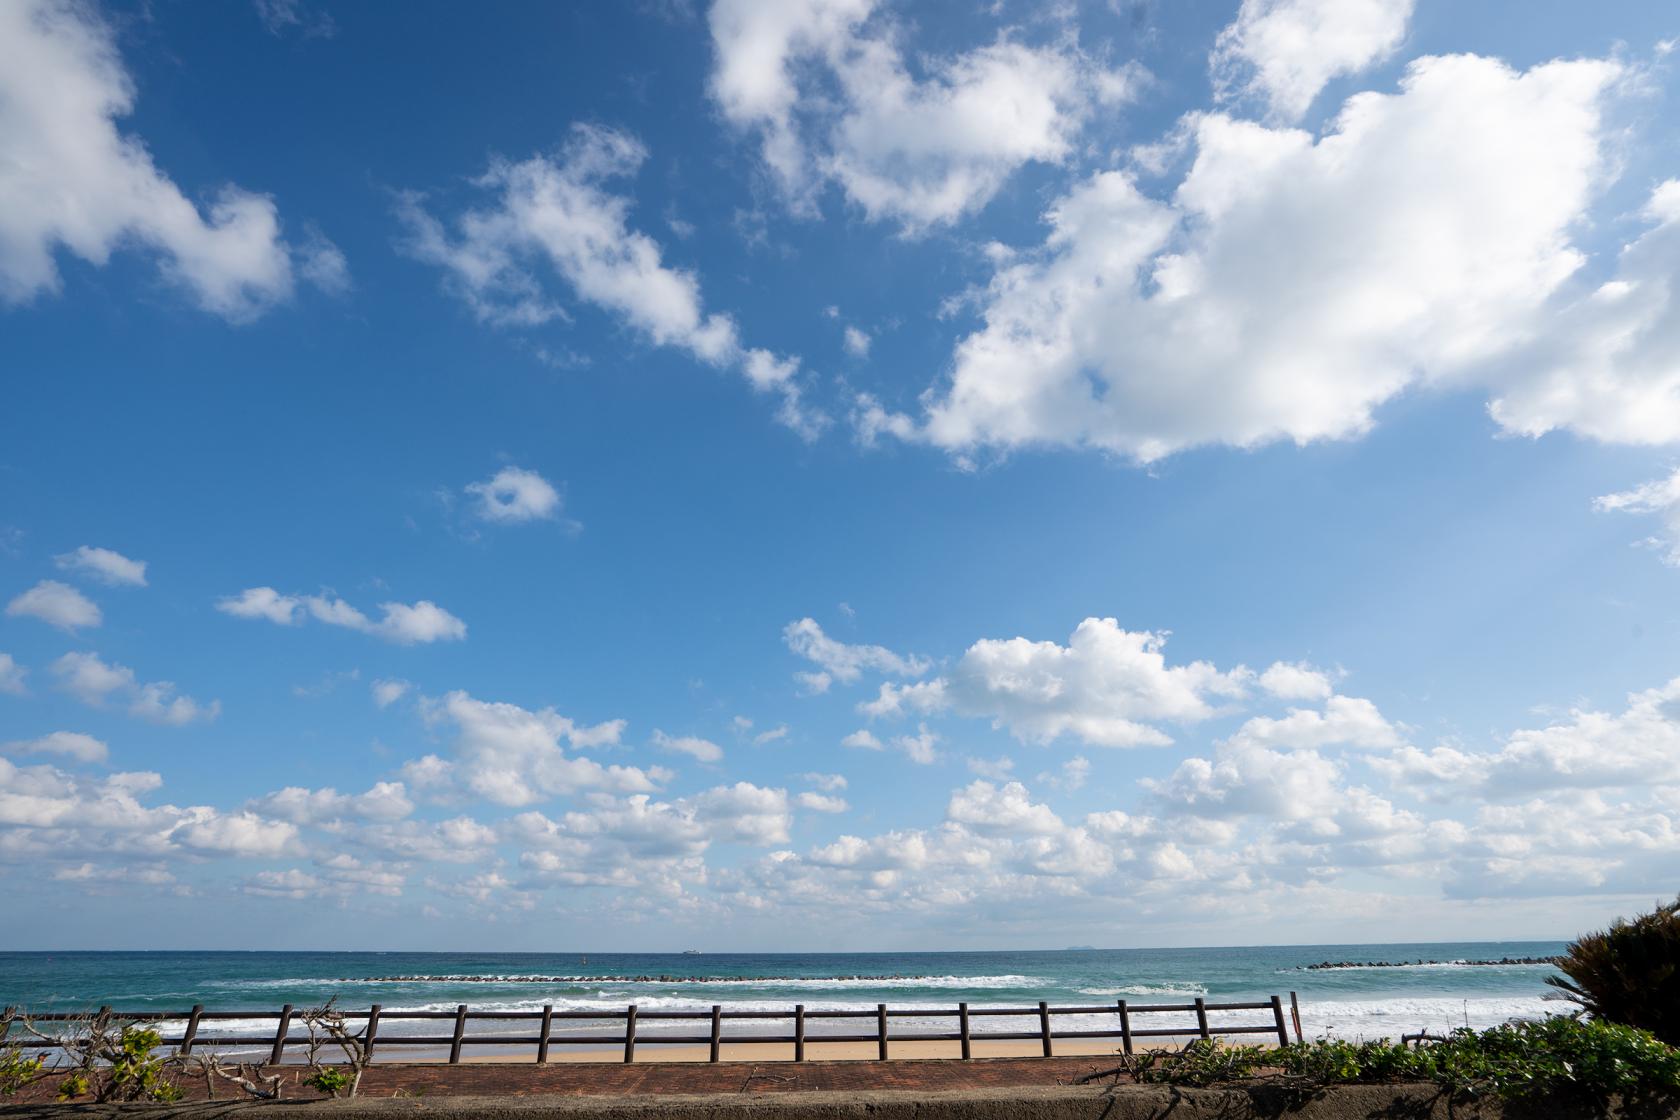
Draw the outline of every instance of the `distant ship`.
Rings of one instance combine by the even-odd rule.
[[[682,955],[702,955],[700,950],[696,949],[689,949],[683,951]]]

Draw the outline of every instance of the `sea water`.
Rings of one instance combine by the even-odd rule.
[[[476,1011],[603,1011],[710,1010],[846,1009],[991,1007],[1084,1006],[1188,1002],[1199,995],[1211,1003],[1260,1001],[1297,992],[1304,1035],[1367,1039],[1490,1025],[1570,1011],[1544,979],[1557,971],[1549,965],[1484,965],[1465,962],[1555,956],[1565,948],[1561,942],[1471,942],[1104,950],[809,954],[729,954],[301,952],[0,952],[0,1003],[40,1011],[79,1011],[109,1005],[124,1011],[181,1011],[197,1003],[217,1011],[253,1010],[271,1016],[266,1024],[218,1024],[218,1029],[273,1030],[273,1015],[282,1003],[305,1009],[335,997],[342,1009],[449,1010],[464,1002]],[[639,1026],[640,1036],[704,1033],[705,1024],[653,1020]],[[954,1021],[912,1019],[892,1023],[893,1035],[954,1030]],[[810,1033],[868,1033],[873,1022],[820,1019]],[[448,1025],[390,1022],[380,1033],[447,1034]],[[1114,1016],[1058,1019],[1056,1029],[1104,1029]],[[978,1019],[976,1031],[1033,1030],[1033,1021]],[[790,1024],[748,1022],[729,1026],[730,1033],[788,1033]],[[1269,1011],[1212,1015],[1214,1025],[1270,1021]],[[1417,962],[1398,967],[1306,968],[1324,962]],[[1192,1016],[1168,1014],[1137,1025],[1190,1028]],[[622,1023],[568,1023],[566,1031],[622,1031]],[[534,1032],[536,1023],[482,1029]]]

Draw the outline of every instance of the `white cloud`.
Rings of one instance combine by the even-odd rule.
[[[1668,477],[1649,481],[1629,490],[1612,493],[1595,498],[1593,503],[1595,510],[1650,515],[1660,519],[1664,533],[1659,542],[1664,551],[1663,562],[1672,567],[1680,567],[1680,469],[1676,469]]]
[[[182,826],[174,836],[184,847],[208,854],[238,857],[273,857],[297,853],[301,850],[300,833],[297,826],[289,822],[269,820],[249,811],[230,814],[213,814]]]
[[[944,711],[949,705],[946,680],[941,679],[899,685],[889,681],[881,682],[876,699],[858,703],[857,710],[873,719],[886,717],[899,718],[912,711],[925,715]]]
[[[802,775],[802,780],[816,787],[820,790],[831,793],[848,788],[848,782],[844,775],[824,773],[810,772]]]
[[[949,380],[930,393],[922,426],[871,401],[859,401],[860,433],[922,437],[965,458],[978,450],[1052,444],[1091,447],[1147,462],[1193,446],[1352,438],[1371,427],[1375,408],[1412,385],[1481,385],[1493,391],[1492,415],[1508,431],[1534,434],[1563,425],[1604,438],[1673,438],[1680,429],[1680,377],[1670,377],[1674,316],[1660,317],[1662,250],[1657,242],[1624,269],[1640,276],[1640,357],[1600,348],[1613,361],[1601,370],[1571,359],[1548,377],[1546,355],[1521,355],[1522,347],[1567,311],[1570,280],[1584,260],[1569,238],[1611,168],[1603,116],[1609,94],[1626,75],[1618,63],[1589,60],[1548,63],[1520,73],[1492,59],[1466,56],[1419,58],[1408,67],[1398,92],[1355,95],[1322,137],[1204,112],[1183,125],[1194,162],[1168,202],[1146,197],[1124,171],[1098,171],[1058,200],[1047,215],[1051,230],[1042,248],[1004,261],[979,299],[983,325],[957,344]]]
[[[495,161],[475,185],[497,195],[491,208],[466,211],[456,219],[453,233],[423,209],[419,196],[405,196],[398,213],[410,231],[405,247],[416,258],[443,268],[451,286],[485,323],[526,328],[567,315],[551,295],[537,269],[545,262],[580,300],[618,316],[656,345],[680,348],[710,366],[738,369],[755,389],[780,397],[779,419],[806,438],[815,438],[826,418],[805,408],[795,376],[800,361],[743,346],[733,317],[704,310],[696,274],[666,265],[658,242],[628,225],[629,200],[604,188],[607,182],[633,175],[647,158],[645,146],[625,132],[577,123],[556,157],[536,156],[522,162]]]
[[[965,760],[965,764],[969,771],[981,777],[995,781],[1005,781],[1009,780],[1015,767],[1014,761],[1005,755],[992,760],[970,757]]]
[[[1403,41],[1412,12],[1414,0],[1244,0],[1235,22],[1222,31],[1209,61],[1221,98],[1241,92],[1264,98],[1274,116],[1291,122],[1302,116],[1325,85],[1334,78],[1358,72],[1391,56]]]
[[[720,761],[724,753],[719,745],[703,738],[690,736],[674,737],[656,729],[652,737],[653,744],[660,749],[669,752],[687,754],[702,762],[710,763]]]
[[[1512,798],[1548,790],[1639,789],[1680,786],[1680,680],[1679,676],[1663,686],[1631,694],[1626,709],[1618,714],[1576,709],[1569,718],[1544,728],[1516,730],[1496,752],[1471,752],[1444,745],[1427,752],[1407,746],[1384,758],[1372,758],[1371,765],[1399,786],[1416,788],[1439,797]]]
[[[755,735],[752,741],[754,745],[766,745],[772,742],[786,739],[790,732],[789,726],[783,724]]]
[[[1111,106],[1130,97],[1138,78],[1132,71],[1104,71],[1070,43],[1035,47],[1001,36],[994,42],[957,55],[919,55],[921,76],[912,73],[891,20],[870,20],[874,0],[804,0],[768,5],[742,0],[719,0],[709,14],[714,54],[711,95],[732,125],[758,132],[764,161],[795,212],[813,216],[822,183],[833,182],[872,220],[894,221],[908,233],[953,222],[982,208],[1016,170],[1031,162],[1059,164],[1071,154],[1081,128],[1099,105]]]
[[[28,670],[16,662],[10,654],[0,652],[0,694],[19,696],[25,695],[27,691],[25,680]]]
[[[1064,824],[1047,805],[1032,802],[1026,788],[1019,782],[1011,781],[999,788],[990,781],[978,780],[952,794],[947,807],[947,818],[983,832],[1023,834],[1052,834],[1062,830]]]
[[[705,827],[712,838],[762,846],[788,842],[791,822],[788,797],[786,790],[762,787],[743,781],[727,786],[718,786],[678,803],[683,808],[692,810],[695,820]]]
[[[562,743],[579,750],[619,743],[625,723],[619,719],[584,727],[548,708],[533,712],[513,704],[481,701],[462,691],[453,691],[439,699],[423,699],[422,711],[430,724],[452,724],[459,731],[455,744],[456,762],[429,755],[406,765],[403,772],[408,785],[439,790],[456,787],[500,805],[523,806],[551,797],[593,790],[626,793],[647,793],[670,774],[658,766],[647,770],[619,765],[604,766],[588,758],[566,755]]]
[[[409,681],[397,679],[379,679],[372,682],[370,688],[374,701],[379,708],[383,709],[398,701],[413,688]]]
[[[362,794],[343,794],[332,788],[313,790],[301,787],[287,787],[254,800],[249,807],[255,812],[299,824],[317,824],[345,819],[382,821],[399,820],[410,815],[414,806],[401,782],[379,782]]]
[[[1615,277],[1570,300],[1558,299],[1528,341],[1501,361],[1494,380],[1498,392],[1488,410],[1505,431],[1534,437],[1563,428],[1605,442],[1650,445],[1680,441],[1680,240],[1680,180],[1668,180],[1654,189],[1642,213],[1652,227],[1620,251]]]
[[[15,754],[51,754],[62,755],[83,763],[104,763],[110,754],[106,743],[89,735],[82,733],[58,731],[33,740],[18,740],[0,744],[0,751]]]
[[[83,545],[73,551],[55,557],[56,566],[61,570],[81,572],[105,584],[115,586],[146,586],[146,562],[131,559],[111,550]]]
[[[1323,711],[1293,708],[1282,718],[1256,716],[1246,721],[1231,738],[1233,744],[1286,749],[1318,749],[1335,746],[1374,749],[1396,748],[1402,745],[1402,736],[1368,699],[1332,695],[1326,702]]]
[[[1327,699],[1333,694],[1333,685],[1326,673],[1304,662],[1280,662],[1272,663],[1257,679],[1261,688],[1274,697],[1283,700],[1297,700],[1310,701]]]
[[[930,668],[929,662],[914,656],[902,656],[879,645],[848,644],[829,637],[817,622],[808,617],[787,624],[782,634],[790,651],[820,666],[821,674],[805,674],[801,678],[813,692],[826,691],[830,679],[850,684],[858,681],[865,670],[904,676],[920,676]],[[822,687],[817,687],[818,677]]]
[[[842,797],[807,791],[798,794],[797,803],[800,807],[811,811],[832,814],[846,813],[850,807],[847,801]]]
[[[9,601],[5,613],[10,617],[33,617],[70,633],[83,628],[98,627],[102,621],[102,614],[98,606],[75,589],[65,584],[51,580],[43,580]]]
[[[1087,784],[1092,766],[1090,761],[1082,756],[1076,756],[1062,764],[1059,772],[1041,772],[1035,779],[1040,785],[1072,793]]]
[[[177,695],[173,682],[163,681],[145,683],[138,681],[133,670],[120,664],[108,663],[93,652],[72,652],[63,655],[51,665],[51,671],[58,680],[60,688],[91,707],[102,707],[112,695],[128,702],[128,715],[154,723],[176,726],[202,721],[212,721],[220,715],[220,701],[204,703],[184,695]]]
[[[868,356],[871,344],[871,338],[868,333],[854,326],[848,325],[844,328],[843,341],[845,351],[855,357],[863,358]]]
[[[488,521],[514,523],[553,518],[558,514],[562,499],[556,488],[536,472],[510,466],[500,470],[489,480],[468,485],[465,490],[479,499],[477,509],[478,515]]]
[[[1172,741],[1153,721],[1188,723],[1209,719],[1216,711],[1210,700],[1242,697],[1251,674],[1242,668],[1223,673],[1207,661],[1168,667],[1163,653],[1166,634],[1123,631],[1114,619],[1088,618],[1079,624],[1066,647],[1050,641],[982,639],[969,647],[952,673],[945,692],[959,713],[986,717],[1021,740],[1045,743],[1070,734],[1089,744],[1116,747],[1164,745]]]
[[[217,609],[232,616],[249,619],[265,619],[280,625],[293,625],[302,619],[302,601],[296,597],[281,594],[271,587],[248,588],[237,596],[224,597],[216,602]]]
[[[27,0],[0,5],[0,300],[15,303],[61,288],[55,253],[62,249],[98,267],[117,249],[140,246],[157,253],[164,278],[187,291],[203,309],[235,321],[249,320],[292,293],[292,250],[284,240],[273,200],[228,184],[215,192],[205,213],[156,165],[141,139],[118,130],[117,121],[134,111],[136,89],[118,54],[111,31],[88,5],[61,0]]]
[[[845,736],[840,742],[843,747],[858,749],[883,750],[884,746],[876,736],[866,729],[860,729]]]
[[[935,746],[940,740],[940,736],[930,731],[926,724],[920,724],[916,735],[901,735],[893,737],[891,741],[893,746],[905,752],[910,761],[922,765],[931,765],[940,758]]]
[[[382,618],[376,622],[345,601],[332,595],[296,596],[282,594],[269,587],[257,587],[217,600],[216,609],[235,617],[266,620],[282,625],[294,625],[307,616],[324,623],[368,634],[399,645],[424,644],[433,642],[464,639],[468,628],[463,621],[431,601],[423,600],[410,604],[387,602],[380,604]]]

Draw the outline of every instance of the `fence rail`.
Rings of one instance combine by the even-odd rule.
[[[342,1011],[343,1019],[365,1023],[356,1034],[366,1056],[398,1047],[449,1047],[449,1063],[459,1063],[466,1046],[536,1046],[536,1062],[547,1062],[552,1044],[622,1047],[623,1062],[633,1062],[638,1041],[648,1044],[708,1044],[710,1062],[718,1062],[723,1044],[791,1044],[796,1062],[806,1060],[808,1044],[876,1042],[878,1060],[888,1059],[890,1040],[960,1042],[961,1058],[971,1059],[974,1041],[1039,1041],[1044,1057],[1054,1056],[1056,1040],[1118,1038],[1125,1053],[1131,1054],[1138,1039],[1267,1035],[1286,1045],[1291,1040],[1280,995],[1263,1002],[1208,1003],[1202,998],[1182,1004],[1130,1004],[1124,999],[1111,1004],[1051,1007],[1044,1001],[1031,1008],[970,1007],[893,1009],[884,1004],[860,1010],[807,1010],[801,1003],[788,1011],[733,1011],[714,1004],[709,1011],[642,1010],[632,1003],[622,1011],[566,1011],[545,1004],[540,1011],[473,1011],[463,1003],[453,1011],[388,1011],[376,1003],[365,1011]],[[26,1016],[32,1024],[89,1022],[101,1017],[123,1022],[146,1023],[185,1020],[183,1034],[160,1041],[186,1055],[199,1046],[268,1046],[270,1065],[280,1065],[288,1048],[307,1047],[311,1037],[292,1031],[301,1014],[289,1003],[277,1011],[206,1011],[201,1004],[183,1012],[119,1012],[106,1007],[91,1013],[50,1013]],[[956,1019],[957,1032],[891,1034],[890,1019]],[[203,1029],[217,1021],[276,1019],[275,1032],[258,1035],[217,1034]],[[792,1020],[792,1033],[724,1035],[725,1021]],[[860,1020],[873,1020],[870,1033],[807,1035],[806,1026],[812,1020]],[[380,1034],[383,1024],[415,1021],[449,1021],[450,1034],[422,1035]],[[638,1027],[651,1021],[706,1021],[710,1029],[704,1034],[638,1034]],[[534,1034],[468,1034],[468,1023],[534,1021],[539,1024]],[[1037,1019],[1037,1028],[1029,1031],[980,1031],[971,1029],[975,1019],[1008,1017]],[[1056,1030],[1055,1016],[1114,1016],[1114,1029]],[[1271,1023],[1212,1027],[1208,1013],[1271,1012]],[[1194,1028],[1137,1026],[1135,1016],[1195,1013]],[[579,1021],[624,1023],[621,1034],[565,1033],[562,1024]],[[26,1048],[53,1048],[61,1043],[33,1037],[11,1043]],[[7,1014],[25,1018],[13,1008]]]

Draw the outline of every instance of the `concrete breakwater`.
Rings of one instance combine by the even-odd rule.
[[[1497,959],[1481,959],[1393,961],[1364,961],[1324,962],[1299,966],[1305,970],[1329,970],[1383,968],[1402,968],[1440,966],[1512,966],[1555,965],[1561,963],[1562,957],[1505,957]]]
[[[338,978],[332,983],[476,983],[499,984],[617,984],[630,983],[691,984],[754,984],[758,983],[916,981],[940,979],[932,976],[892,974],[874,975],[800,976],[778,975],[752,976],[704,976],[660,974],[624,975],[497,975],[466,974],[462,975],[404,975],[345,977]]]

